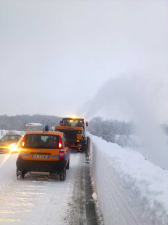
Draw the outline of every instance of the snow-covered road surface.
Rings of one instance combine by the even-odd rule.
[[[84,165],[85,155],[80,153],[71,152],[70,168],[67,172],[67,177],[65,182],[61,182],[58,175],[54,176],[43,176],[27,174],[23,180],[16,180],[16,164],[17,154],[10,155],[4,163],[4,161],[7,155],[0,155],[0,220],[0,224],[25,225],[23,224],[34,225],[51,225],[55,224],[59,225],[68,224],[85,224],[85,197],[84,177]],[[80,204],[82,200],[84,204]]]

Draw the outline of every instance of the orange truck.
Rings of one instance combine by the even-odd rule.
[[[56,131],[62,132],[64,133],[66,138],[67,144],[70,148],[74,148],[77,149],[77,152],[82,152],[87,148],[87,144],[86,129],[88,125],[88,124],[83,118],[79,118],[65,117],[67,118],[63,118],[61,122],[60,120],[60,126],[56,126]]]

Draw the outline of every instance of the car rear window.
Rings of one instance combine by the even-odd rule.
[[[30,135],[26,135],[25,140],[25,148],[41,148],[54,149],[58,148],[59,144],[59,136],[53,135],[49,135],[33,134],[28,134]]]
[[[5,136],[0,140],[3,141],[18,141],[19,140],[21,136],[12,135],[14,136],[10,135],[9,136]]]

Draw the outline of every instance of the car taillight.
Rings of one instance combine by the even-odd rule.
[[[23,148],[25,145],[25,135],[24,138],[23,138],[21,147]]]
[[[60,159],[64,159],[64,150],[62,148],[62,141],[60,135],[59,137],[59,148],[60,150],[59,151]]]
[[[59,138],[59,149],[62,149],[62,141],[60,135]]]
[[[18,158],[22,158],[22,154],[20,153],[19,152]]]
[[[60,156],[60,159],[64,159],[64,150],[62,149],[61,148],[59,152]]]

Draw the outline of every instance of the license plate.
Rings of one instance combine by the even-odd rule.
[[[48,159],[49,157],[49,155],[34,155],[31,157],[35,158],[40,159],[38,158],[43,159]]]

